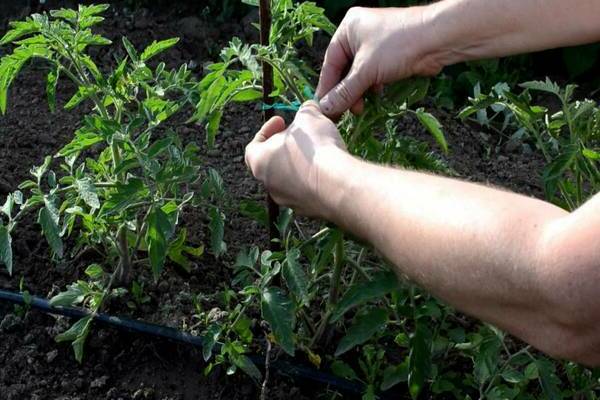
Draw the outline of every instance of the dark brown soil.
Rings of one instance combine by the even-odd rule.
[[[260,389],[242,373],[229,378],[221,369],[206,378],[202,373],[202,357],[189,348],[107,329],[94,329],[88,344],[83,365],[75,363],[70,346],[53,342],[53,337],[68,326],[67,320],[31,312],[19,317],[10,306],[0,305],[0,399],[216,399],[257,398]],[[43,66],[35,65],[25,71],[15,83],[9,97],[10,106],[6,117],[0,119],[0,200],[27,177],[31,166],[40,164],[45,155],[53,154],[69,140],[85,109],[50,114],[45,102]],[[167,270],[159,283],[147,282],[146,290],[152,300],[148,305],[134,313],[135,317],[180,328],[188,322],[192,311],[191,295],[214,292],[226,286],[231,276],[229,265],[240,247],[255,244],[267,247],[266,233],[257,223],[233,211],[227,215],[226,238],[229,248],[227,256],[220,260],[207,256],[200,260],[189,276],[182,276],[175,270]],[[530,154],[520,146],[505,146],[502,138],[463,124],[444,112],[437,112],[447,132],[451,153],[447,158],[449,166],[466,179],[502,186],[528,195],[542,196],[538,176],[543,163],[539,156]],[[124,34],[138,47],[155,39],[184,35],[181,44],[165,56],[171,66],[193,62],[199,75],[205,61],[216,58],[215,51],[233,35],[245,36],[251,33],[243,24],[223,24],[216,26],[197,18],[187,20],[166,15],[155,16],[143,11],[132,16],[116,15],[106,21],[103,32],[117,43]],[[242,199],[264,199],[264,191],[249,175],[243,163],[243,148],[260,125],[260,114],[255,106],[235,106],[226,114],[215,149],[205,152],[206,163],[221,172],[234,205]],[[79,265],[50,262],[48,249],[35,223],[29,222],[21,225],[14,237],[15,262],[14,277],[10,277],[0,267],[0,288],[16,290],[22,277],[27,289],[39,297],[50,297],[82,274]],[[325,388],[297,386],[284,378],[275,378],[271,383],[270,399],[313,397],[326,392]],[[208,232],[202,212],[190,211],[185,218],[193,242],[202,243]],[[203,143],[204,135],[202,128],[184,125],[182,118],[175,126],[185,139]],[[399,133],[424,138],[428,137],[414,120],[407,118],[399,122]],[[64,104],[72,90],[67,84],[60,91],[59,102]],[[115,53],[103,50],[96,55],[109,64]]]

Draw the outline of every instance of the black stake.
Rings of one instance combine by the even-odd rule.
[[[269,228],[270,243],[271,251],[275,252],[281,250],[280,242],[276,239],[280,238],[277,226],[277,220],[279,216],[280,209],[271,196],[267,193],[267,201]],[[260,39],[261,45],[268,46],[269,42],[271,23],[271,7],[270,0],[260,0],[259,8],[260,22]],[[269,96],[273,91],[273,68],[268,62],[262,62],[263,80],[263,101],[264,105],[268,106],[273,104],[273,98]],[[265,107],[263,114],[263,122],[267,121],[274,116],[274,109],[270,107]]]

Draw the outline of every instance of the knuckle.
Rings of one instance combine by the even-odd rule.
[[[352,91],[351,91],[347,82],[344,81],[339,84],[335,90],[335,92],[342,101],[346,102],[350,102],[352,99]]]

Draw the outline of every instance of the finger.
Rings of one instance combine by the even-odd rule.
[[[366,80],[363,78],[354,64],[347,76],[321,99],[320,102],[321,109],[324,114],[331,118],[337,118],[361,99],[363,95],[369,87],[369,84],[365,84]]]
[[[345,34],[342,30],[344,28],[340,28],[334,35],[325,54],[318,85],[316,91],[317,98],[320,98],[326,94],[340,82],[345,72],[348,68],[352,58],[351,52],[347,51],[348,47],[346,43]]]
[[[306,113],[308,112],[313,113],[317,113],[322,116],[322,112],[319,103],[313,100],[308,100],[303,103],[298,111],[298,113]]]
[[[364,111],[364,102],[363,98],[359,98],[359,99],[350,109],[351,112],[355,115],[359,115],[363,113]]]
[[[282,132],[286,128],[284,119],[279,116],[274,116],[265,123],[261,128],[252,141],[252,143],[260,143],[264,142],[274,135],[274,134]]]

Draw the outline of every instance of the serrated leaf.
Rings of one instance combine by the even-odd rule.
[[[434,138],[440,146],[444,152],[448,152],[448,145],[444,134],[442,130],[442,126],[438,120],[431,114],[426,112],[422,109],[418,109],[416,112],[417,117],[421,123]]]
[[[380,388],[383,392],[391,388],[400,383],[407,381],[409,376],[409,360],[407,357],[404,362],[396,366],[389,366],[384,370],[383,379]]]
[[[208,361],[212,356],[214,347],[218,340],[222,330],[222,326],[213,322],[208,328],[206,332],[203,336],[202,342],[203,350],[203,355],[204,361]]]
[[[73,284],[68,287],[66,291],[61,292],[50,299],[50,305],[54,307],[70,307],[74,305],[79,304],[84,300],[85,294],[80,286],[76,284]]]
[[[79,179],[75,181],[75,185],[79,194],[79,195],[84,202],[93,209],[100,209],[100,202],[95,185],[89,178],[85,179]]]
[[[298,249],[291,249],[287,254],[282,267],[282,273],[288,287],[301,304],[308,304],[308,279],[302,267],[299,262],[300,252]]]
[[[552,81],[547,77],[545,81],[531,81],[520,84],[519,86],[525,89],[540,91],[551,93],[556,95],[560,95],[560,86]]]
[[[232,101],[237,102],[248,102],[257,100],[262,98],[262,92],[256,89],[250,88],[249,89],[245,89],[238,92],[234,97],[233,95]]]
[[[363,282],[352,287],[345,293],[338,303],[332,315],[332,322],[336,322],[349,310],[354,307],[365,303],[371,300],[378,299],[398,288],[398,282],[396,276],[391,272],[387,272],[376,275],[372,281]]]
[[[550,400],[562,400],[563,398],[558,385],[560,382],[558,378],[556,377],[552,363],[546,359],[539,358],[535,360],[535,361],[539,374],[539,378],[544,394],[545,399]]]
[[[47,84],[46,88],[49,107],[52,113],[54,113],[56,109],[56,95],[57,85],[59,77],[59,72],[58,67],[50,71],[47,76]]]
[[[136,63],[140,60],[138,54],[133,45],[127,38],[128,37],[122,37],[122,42],[131,60]]]
[[[409,392],[412,399],[417,399],[419,395],[424,388],[431,369],[431,333],[425,324],[421,321],[417,321],[415,331],[410,340],[411,349],[409,355],[409,373],[408,380]]]
[[[75,134],[75,136],[71,142],[63,147],[56,155],[63,157],[68,157],[81,152],[104,140],[103,137],[91,131],[83,129],[79,129]]]
[[[172,227],[168,217],[162,209],[155,206],[150,213],[146,221],[148,227],[146,235],[146,242],[148,245],[148,249],[151,267],[155,277],[157,279],[163,268],[165,260],[167,256],[168,244],[168,238],[170,235]]]
[[[160,41],[155,41],[152,43],[145,49],[140,57],[141,61],[146,61],[160,53],[165,51],[170,48],[174,46],[179,42],[179,38],[173,38]]]
[[[10,276],[12,276],[13,264],[12,239],[9,231],[4,225],[0,225],[0,260],[5,266]]]
[[[290,299],[278,288],[272,287],[262,291],[261,308],[263,318],[269,323],[274,336],[277,342],[285,352],[294,357],[295,348],[293,331],[294,319],[294,308]]]
[[[358,377],[355,371],[346,363],[340,360],[336,360],[332,362],[331,367],[333,374],[344,379],[353,380],[358,380]]]
[[[85,273],[85,274],[93,280],[97,280],[101,279],[104,275],[104,271],[100,265],[98,264],[91,264],[86,268]]]
[[[209,227],[211,234],[211,249],[214,255],[218,257],[225,253],[227,248],[226,244],[223,240],[224,236],[224,226],[225,216],[219,209],[215,207],[211,207],[209,212],[209,216],[210,220]]]
[[[38,218],[38,222],[41,226],[46,239],[52,250],[57,257],[62,258],[63,256],[63,245],[62,241],[60,237],[60,232],[59,228],[51,211],[46,207],[44,207],[40,210]]]
[[[341,339],[335,352],[335,356],[337,357],[358,345],[365,343],[386,325],[388,318],[387,310],[381,309],[375,309],[365,314],[357,317],[352,326],[347,331],[345,336]]]
[[[252,219],[260,223],[264,227],[268,226],[268,214],[265,206],[253,200],[242,200],[239,205],[240,213],[244,216]]]
[[[224,113],[220,110],[213,113],[208,120],[206,127],[206,134],[207,142],[208,146],[212,148],[214,145],[216,137],[220,124],[223,114]]]
[[[71,341],[72,345],[75,355],[76,360],[81,364],[83,357],[83,350],[86,338],[88,336],[92,319],[92,316],[86,316],[78,321],[73,325],[65,332],[56,336],[55,340],[58,342]]]
[[[73,96],[67,103],[64,107],[66,110],[70,110],[76,107],[82,102],[87,99],[95,93],[95,89],[87,87],[78,87],[78,90]]]

